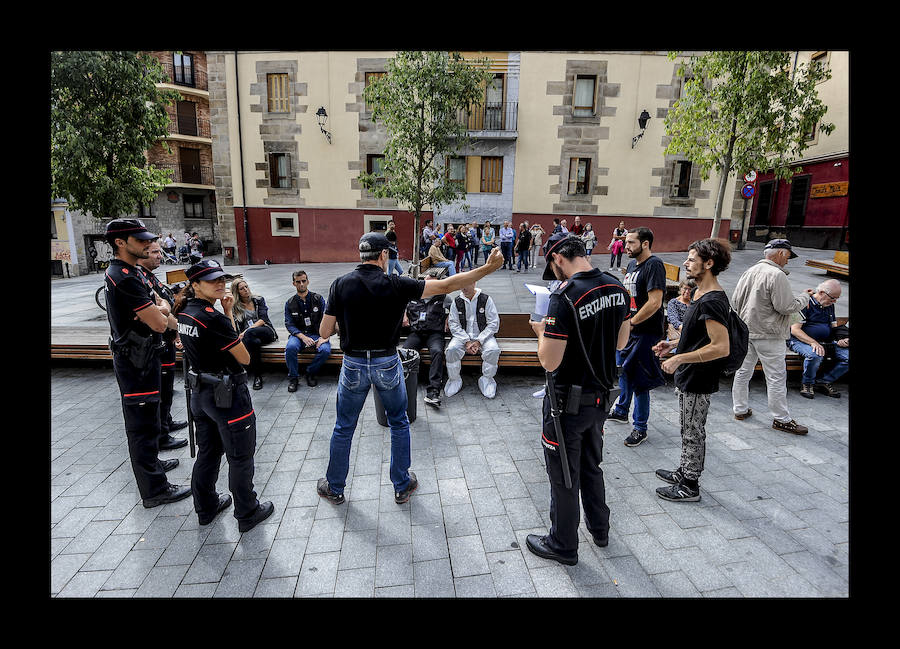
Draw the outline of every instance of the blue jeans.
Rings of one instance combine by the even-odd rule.
[[[448,269],[448,276],[452,276],[456,274],[454,263],[449,261],[444,262],[434,262],[433,265],[434,266],[446,268]]]
[[[460,267],[462,268],[468,265],[469,270],[473,270],[473,264],[471,252],[468,250],[466,250],[463,257]]]
[[[344,490],[348,473],[352,439],[371,386],[377,391],[385,408],[391,435],[390,479],[398,493],[409,486],[410,446],[410,434],[407,413],[407,396],[402,364],[398,354],[389,356],[374,357],[370,359],[344,356],[338,384],[336,410],[336,420],[330,444],[330,456],[326,477],[329,487],[333,493],[341,494]]]
[[[526,271],[529,267],[528,258],[528,250],[518,252],[517,270],[521,270],[522,265],[524,264]]]
[[[650,409],[650,391],[634,391],[630,385],[624,371],[619,378],[620,395],[614,405],[615,413],[627,415],[631,405],[632,398],[634,399],[633,428],[642,432],[646,432]],[[616,360],[619,365],[622,363],[622,351],[616,350]]]
[[[501,251],[503,255],[504,259],[504,263],[503,267],[506,268],[508,264],[508,266],[511,270],[514,262],[513,247],[513,242],[501,242]]]
[[[817,355],[811,346],[793,337],[788,340],[788,348],[804,357],[802,381],[803,385],[812,385],[816,383],[816,376],[825,357]],[[849,368],[849,348],[845,348],[835,345],[836,364],[820,379],[819,383],[833,383],[847,372]]]
[[[285,349],[285,358],[289,373],[287,378],[299,378],[299,366],[298,353],[304,348],[303,343],[299,337],[291,335],[286,344]],[[307,375],[316,375],[318,371],[327,359],[331,353],[331,349],[330,342],[325,342],[318,348],[313,359],[307,368]],[[308,337],[316,341],[321,338],[316,334],[308,334]]]
[[[403,275],[403,270],[401,265],[398,259],[390,259],[389,257],[388,263],[388,267],[387,274],[391,274],[395,269],[399,275]]]

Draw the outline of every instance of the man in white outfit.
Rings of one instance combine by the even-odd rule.
[[[478,382],[482,394],[488,398],[494,398],[496,391],[496,382],[493,378],[496,374],[501,350],[495,338],[500,324],[500,318],[492,298],[477,288],[474,282],[463,287],[459,296],[451,302],[448,320],[452,338],[445,351],[445,357],[448,374],[448,381],[444,388],[445,396],[452,397],[463,387],[460,375],[461,361],[465,354],[482,354],[482,375]]]

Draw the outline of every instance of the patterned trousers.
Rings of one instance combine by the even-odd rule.
[[[682,441],[682,448],[680,468],[684,476],[690,480],[698,480],[704,468],[706,436],[705,425],[710,405],[711,394],[684,393],[678,390],[680,410],[680,422]]]

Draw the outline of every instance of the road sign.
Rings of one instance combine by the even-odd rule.
[[[743,177],[746,183],[753,183],[757,180],[757,175],[756,171],[752,170],[743,175]]]
[[[754,185],[748,183],[743,186],[741,193],[744,199],[748,199],[752,198],[755,194],[755,189]]]

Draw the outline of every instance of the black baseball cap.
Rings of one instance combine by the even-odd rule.
[[[547,241],[544,247],[544,253],[546,264],[541,279],[550,281],[558,279],[551,268],[551,263],[550,254],[559,244],[561,242],[569,238],[569,233],[564,233],[560,232],[552,235]]]
[[[234,276],[225,272],[217,261],[211,259],[207,259],[191,266],[185,271],[188,281],[209,281],[224,277],[232,280]]]
[[[765,247],[766,250],[773,249],[787,249],[790,253],[790,258],[795,258],[799,256],[793,252],[792,247],[790,243],[787,239],[771,239]]]
[[[120,235],[125,238],[132,236],[140,240],[158,239],[158,235],[152,233],[147,230],[144,223],[138,219],[114,219],[107,224],[106,229],[106,235]]]
[[[359,241],[359,252],[379,252],[386,249],[394,252],[398,252],[396,247],[382,234],[378,232],[370,232],[363,235]]]

